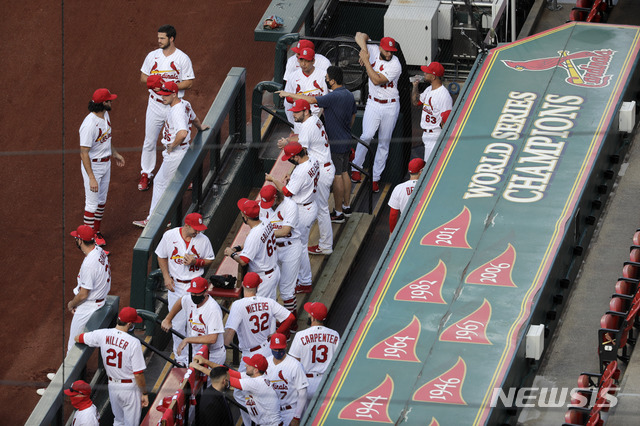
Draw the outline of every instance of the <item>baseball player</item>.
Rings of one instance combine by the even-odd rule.
[[[99,414],[96,406],[92,403],[91,397],[91,386],[86,382],[82,380],[77,380],[69,388],[64,390],[64,394],[68,396],[72,405],[76,410],[73,415],[72,426],[99,426],[100,415]]]
[[[261,354],[256,354],[251,357],[243,357],[241,365],[246,365],[246,373],[229,369],[230,385],[243,394],[242,404],[246,407],[247,411],[241,410],[244,425],[273,426],[283,426],[280,414],[280,405],[276,391],[272,388],[266,373],[268,369],[267,359]],[[206,374],[208,369],[201,367],[204,365],[214,368],[220,365],[206,360],[198,354],[190,366]]]
[[[425,161],[419,158],[414,158],[409,162],[408,169],[410,176],[409,180],[396,186],[393,191],[389,200],[388,204],[390,208],[389,223],[390,229],[390,233],[392,233],[398,221],[400,215],[403,211],[412,193],[425,165]]]
[[[197,277],[192,280],[187,291],[191,295],[185,295],[175,303],[166,317],[161,324],[163,331],[169,331],[172,327],[172,320],[179,312],[184,311],[187,318],[186,338],[181,341],[176,350],[176,355],[181,356],[187,344],[195,344],[192,354],[198,352],[203,344],[208,346],[210,360],[219,363],[224,363],[226,359],[226,350],[224,346],[224,330],[222,310],[217,302],[208,294],[209,284],[205,278]],[[187,350],[184,355],[189,355]]]
[[[272,356],[267,357],[268,366],[267,371],[267,375],[271,385],[278,395],[280,407],[280,414],[285,425],[299,426],[303,411],[306,405],[306,391],[309,384],[305,373],[300,362],[286,355],[287,340],[285,335],[277,333],[271,337],[270,345]]]
[[[67,308],[73,315],[70,330],[70,337],[68,342],[67,353],[74,344],[74,337],[82,332],[92,314],[104,305],[111,286],[111,271],[108,257],[105,251],[95,243],[95,230],[88,225],[82,225],[69,234],[74,237],[76,246],[81,250],[85,257],[82,263],[77,279],[77,285],[74,289],[74,298],[68,302]]]
[[[318,104],[324,111],[326,133],[330,144],[331,160],[335,168],[335,178],[333,184],[333,190],[335,205],[335,209],[331,216],[331,222],[336,223],[345,223],[345,218],[351,215],[350,203],[351,191],[351,183],[349,173],[349,166],[352,141],[351,130],[357,110],[355,100],[352,93],[343,86],[343,74],[342,69],[336,66],[331,66],[327,69],[326,82],[330,92],[323,96],[307,96],[280,91],[276,92],[282,97],[289,97],[295,100],[302,99],[312,104]]]
[[[278,147],[283,148],[293,139],[298,142],[306,149],[310,157],[318,161],[320,165],[320,173],[317,185],[316,200],[318,208],[319,244],[308,248],[309,253],[327,255],[332,254],[333,236],[328,201],[335,174],[335,168],[332,162],[328,138],[322,122],[317,116],[312,115],[310,111],[311,107],[308,101],[304,99],[297,99],[290,110],[294,115],[294,120],[299,124],[297,137],[281,138],[278,142]]]
[[[112,102],[118,96],[110,93],[108,89],[102,88],[95,91],[88,105],[89,113],[85,118],[79,130],[80,146],[81,169],[85,191],[84,224],[93,228],[96,232],[95,240],[98,245],[104,246],[106,242],[100,231],[100,227],[106,204],[110,179],[112,158],[119,167],[125,166],[125,159],[117,152],[112,144],[111,126],[109,114]]]
[[[300,68],[296,71],[292,73],[285,86],[285,91],[297,94],[301,94],[309,96],[321,96],[328,93],[325,79],[326,69],[322,69],[314,67],[315,59],[315,51],[310,48],[302,48],[297,55]],[[299,134],[299,124],[295,121],[290,108],[285,109],[288,120],[294,125],[293,133]],[[316,104],[311,109],[312,114],[318,117],[321,115],[322,111]],[[286,100],[292,103],[291,99]]]
[[[191,138],[191,123],[200,131],[208,130],[210,126],[203,126],[193,110],[189,102],[178,97],[179,88],[176,83],[170,81],[165,83],[157,93],[161,95],[164,103],[170,106],[163,130],[162,142],[165,146],[163,153],[163,161],[155,180],[149,214],[145,220],[132,222],[134,225],[144,228],[172,178],[188,149]]]
[[[280,269],[278,265],[276,238],[273,225],[270,221],[260,219],[260,205],[254,200],[243,198],[236,202],[244,221],[251,229],[238,253],[235,248],[225,247],[224,254],[243,266],[248,265],[249,272],[256,272],[260,277],[262,283],[257,291],[258,296],[271,298],[276,301],[277,297],[276,291],[280,277]]]
[[[158,44],[159,48],[149,53],[145,59],[141,68],[141,82],[147,86],[149,92],[149,96],[146,114],[145,137],[141,157],[141,175],[138,185],[139,191],[145,191],[149,189],[150,182],[156,161],[156,146],[158,137],[168,115],[169,107],[158,94],[157,77],[175,83],[179,89],[178,98],[184,97],[184,92],[192,87],[195,76],[190,58],[183,52],[175,46],[176,30],[172,25],[163,25],[158,30]],[[155,78],[148,82],[149,77]]]
[[[120,311],[115,328],[96,330],[75,336],[75,341],[93,347],[99,347],[109,382],[108,388],[110,401],[114,417],[114,425],[138,426],[140,422],[141,409],[149,404],[144,373],[146,367],[141,347],[140,341],[127,332],[133,328],[134,323],[141,323],[142,319],[133,307],[125,307]]]
[[[290,176],[285,177],[285,182],[281,182],[269,174],[265,174],[265,180],[273,183],[280,192],[289,197],[298,205],[298,223],[302,248],[302,252],[298,277],[298,283],[295,290],[296,294],[303,293],[310,293],[312,289],[312,278],[307,245],[311,226],[315,220],[317,215],[316,190],[319,178],[320,166],[318,160],[310,158],[305,148],[297,142],[291,142],[284,147],[283,161],[288,161],[296,166]]]
[[[325,319],[327,315],[327,309],[325,305],[319,302],[305,303],[304,308],[310,316],[310,327],[297,333],[294,338],[293,342],[289,351],[289,355],[300,361],[304,369],[309,380],[309,386],[307,392],[307,403],[310,401],[315,393],[324,373],[328,367],[338,345],[340,337],[337,332],[323,325]]]
[[[165,232],[155,251],[167,291],[168,306],[172,307],[186,295],[192,279],[203,275],[204,271],[214,261],[214,253],[209,239],[201,232],[207,229],[202,217],[199,213],[191,213],[185,217],[184,225]],[[186,331],[186,324],[187,318],[184,310],[180,310],[171,320],[173,329],[184,335]],[[173,351],[176,361],[186,365],[187,353],[177,354],[181,339],[173,335]]]
[[[297,42],[295,46],[291,47],[291,51],[295,54],[290,56],[287,61],[283,80],[288,81],[294,72],[300,69],[300,65],[298,61],[300,52],[306,48],[316,51],[314,43],[310,40],[302,39]],[[331,65],[330,60],[324,56],[316,52],[314,59],[314,67],[322,71],[326,71]]]
[[[450,114],[452,109],[452,99],[450,93],[442,83],[442,78],[444,75],[444,68],[439,62],[433,62],[426,66],[422,66],[421,69],[424,73],[425,79],[430,85],[418,97],[418,87],[419,81],[415,80],[412,83],[412,104],[416,106],[422,106],[422,114],[420,124],[423,131],[422,139],[425,147],[424,160],[428,161],[429,157],[435,146],[443,126]]]
[[[378,145],[374,161],[372,177],[373,181],[373,192],[379,192],[379,181],[386,165],[391,137],[397,120],[400,108],[398,86],[398,80],[402,71],[400,62],[393,52],[397,52],[396,41],[390,37],[383,37],[379,46],[368,44],[369,36],[364,33],[358,32],[354,38],[360,48],[360,62],[365,68],[369,78],[368,89],[369,93],[362,122],[363,132],[360,139],[369,144],[377,131],[378,135]],[[358,144],[353,162],[360,167],[363,165],[367,151],[365,147]],[[352,169],[351,178],[353,182],[360,182],[361,178],[360,173],[356,169]]]
[[[229,345],[237,333],[239,345],[244,359],[240,364],[239,371],[245,372],[245,359],[257,354],[264,356],[270,356],[270,351],[268,344],[268,339],[275,331],[286,335],[296,319],[294,315],[273,299],[256,295],[262,281],[260,276],[253,272],[248,272],[243,278],[244,297],[232,303],[226,322],[224,339],[225,345]],[[233,395],[240,404],[245,405],[245,397],[242,391],[236,390]],[[276,331],[276,320],[281,323]],[[243,418],[248,425],[246,417],[243,412]]]
[[[295,315],[297,311],[297,301],[295,295],[295,289],[300,263],[302,248],[298,226],[298,206],[288,197],[283,197],[273,185],[264,185],[260,192],[260,218],[270,222],[273,226],[277,249],[277,260],[280,270],[279,291],[285,308]]]

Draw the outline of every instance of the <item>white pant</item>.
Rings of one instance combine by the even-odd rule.
[[[400,108],[399,102],[391,102],[384,104],[369,99],[366,105],[362,124],[363,132],[360,138],[365,142],[370,143],[377,131],[378,133],[378,145],[374,160],[372,181],[379,181],[385,168],[388,155],[390,142],[398,116]],[[362,145],[358,144],[356,149],[355,156],[353,163],[362,168],[368,150]]]
[[[300,266],[298,276],[301,285],[312,285],[312,277],[308,249],[308,244],[310,229],[317,216],[318,205],[315,201],[306,206],[298,204],[299,217],[298,224],[300,232],[301,251]]]
[[[133,383],[116,383],[110,382],[108,386],[110,403],[114,417],[114,426],[137,426],[140,424],[141,410],[141,392],[134,378]]]
[[[187,295],[187,289],[189,284],[177,282],[174,278],[175,291],[167,291],[168,309],[171,310],[175,303],[181,300],[182,296]],[[182,334],[186,336],[186,326],[187,320],[185,311],[182,308],[172,320],[172,328]],[[176,361],[188,365],[188,347],[184,348],[180,356],[177,355],[177,348],[183,340],[172,334],[173,338],[173,352]]]
[[[188,146],[178,146],[169,154],[165,149],[163,152],[163,162],[154,180],[152,192],[152,198],[148,218],[149,219],[169,184],[173,178],[178,167],[187,151]]]
[[[321,374],[320,376],[308,377],[307,378],[309,385],[307,388],[307,406],[308,406],[317,390],[323,376]]]
[[[278,246],[277,251],[276,251],[281,274],[279,285],[280,295],[283,300],[292,300],[295,296],[295,288],[301,261],[302,250],[302,246],[299,239],[294,239],[292,240],[288,240],[283,247]]]
[[[316,203],[318,206],[318,211],[317,215],[319,230],[319,247],[323,249],[332,249],[333,245],[333,235],[330,215],[328,202],[333,181],[335,177],[335,166],[332,163],[328,166],[324,166],[320,168],[320,172],[316,194]]]
[[[93,313],[106,304],[104,299],[100,302],[90,301],[86,300],[83,303],[76,307],[76,311],[73,315],[70,327],[69,338],[67,352],[72,348],[75,343],[75,337],[83,333],[86,325]]]
[[[424,161],[427,162],[432,152],[435,147],[441,132],[441,128],[437,128],[430,132],[423,132],[422,139],[425,148],[424,157]]]
[[[241,372],[246,372],[246,365],[242,359],[242,358],[247,357],[251,357],[256,354],[262,354],[266,358],[272,355],[271,350],[268,343],[263,345],[260,349],[252,352],[247,350],[242,352],[240,366],[239,364],[238,371]],[[234,389],[233,395],[235,400],[241,405],[246,408],[245,401],[245,391]],[[251,425],[251,418],[249,414],[243,410],[240,410],[241,416],[243,420],[244,425]]]
[[[151,175],[155,167],[156,161],[156,148],[159,135],[167,116],[170,106],[166,105],[156,100],[159,96],[155,99],[149,96],[147,109],[146,111],[145,134],[141,156],[141,172]]]
[[[284,425],[290,425],[292,419],[294,418],[297,404],[295,403],[290,407],[292,408],[284,410],[281,408],[280,414],[283,426]]]
[[[110,180],[111,161],[105,162],[91,162],[91,167],[95,178],[98,183],[98,192],[92,192],[90,189],[89,177],[82,162],[81,164],[81,169],[85,192],[85,211],[95,213],[99,205],[103,205],[106,204]]]
[[[273,271],[269,275],[262,272],[258,273],[262,281],[258,287],[257,294],[258,296],[270,298],[277,301],[277,290],[278,284],[280,280],[281,274],[279,266],[276,264]]]

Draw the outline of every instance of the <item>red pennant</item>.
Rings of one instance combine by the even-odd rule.
[[[467,234],[471,218],[470,210],[464,205],[462,212],[448,222],[436,228],[425,235],[421,241],[421,245],[443,247],[464,248],[469,249],[471,248],[467,241]]]
[[[392,378],[387,374],[383,382],[375,388],[359,398],[347,404],[339,413],[338,418],[348,420],[359,420],[369,422],[393,423],[388,414],[388,406],[393,393],[394,384]]]
[[[491,344],[486,334],[486,328],[490,320],[492,308],[487,299],[484,299],[484,303],[476,310],[470,314],[446,328],[439,337],[440,341],[468,343],[483,344]]]
[[[420,362],[416,354],[416,348],[420,333],[421,327],[420,321],[414,316],[412,321],[405,327],[401,330],[378,343],[371,348],[367,354],[367,358],[387,360],[397,361]]]
[[[404,286],[396,293],[394,299],[404,301],[443,304],[447,304],[442,296],[442,289],[446,275],[446,265],[440,259],[438,265],[428,273]]]
[[[516,251],[512,245],[509,243],[507,249],[500,255],[471,272],[465,279],[465,283],[470,284],[488,285],[510,287],[516,287],[511,277],[513,267],[516,257]]]
[[[413,396],[413,400],[417,401],[438,403],[462,405],[466,405],[461,393],[466,373],[466,364],[460,356],[457,362],[452,368],[425,384],[416,391]]]

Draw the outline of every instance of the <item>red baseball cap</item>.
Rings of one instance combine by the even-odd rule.
[[[297,99],[294,104],[289,110],[290,111],[294,112],[298,112],[311,109],[310,106],[309,102],[303,99]]]
[[[158,94],[163,95],[169,95],[174,93],[178,93],[179,89],[176,83],[172,81],[167,81],[163,83],[163,84],[157,92]]]
[[[260,207],[267,209],[272,207],[275,201],[275,197],[278,190],[272,185],[264,185],[260,191]]]
[[[254,367],[263,372],[266,372],[268,367],[268,363],[265,357],[261,354],[256,354],[251,357],[243,357],[242,360],[246,363],[244,364],[250,365]]]
[[[309,61],[313,60],[315,56],[315,52],[313,48],[306,47],[308,48],[302,48],[297,52],[298,54],[298,58],[301,59],[309,60]]]
[[[289,142],[284,148],[284,154],[282,158],[283,161],[286,161],[293,156],[301,153],[303,149],[302,145],[301,145],[297,142]]]
[[[237,203],[239,210],[250,218],[254,219],[259,217],[260,208],[258,204],[255,200],[250,200],[246,198],[241,198]]]
[[[309,302],[304,304],[304,310],[310,314],[313,318],[319,321],[323,321],[327,315],[327,308],[323,303],[319,302]]]
[[[314,43],[312,41],[305,39],[301,39],[303,40],[299,40],[296,46],[292,47],[291,50],[296,53],[300,53],[300,50],[306,48],[315,49]]]
[[[148,90],[149,89],[161,88],[164,83],[164,81],[161,76],[161,75],[157,74],[153,74],[153,75],[148,76],[146,82]]]
[[[433,62],[426,66],[421,66],[421,70],[425,73],[430,74],[432,74],[438,77],[442,77],[444,74],[444,67],[438,62]]]
[[[257,288],[262,281],[260,277],[257,273],[253,272],[247,272],[249,273],[245,274],[243,280],[242,285],[247,288]]]
[[[89,241],[93,240],[95,236],[95,232],[93,228],[87,225],[80,225],[77,229],[76,231],[71,231],[70,235],[75,238],[79,238],[83,240],[84,241]]]
[[[287,340],[285,335],[281,333],[276,333],[271,336],[270,344],[270,348],[273,349],[285,349],[287,345]]]
[[[160,404],[155,408],[159,411],[162,412],[166,411],[171,404],[175,395],[170,395],[165,397],[164,397]]]
[[[190,283],[189,287],[186,292],[194,293],[198,294],[203,292],[207,290],[209,285],[208,281],[205,278],[201,277],[197,277],[193,279],[192,279]]]
[[[102,103],[108,101],[113,100],[117,98],[117,94],[111,94],[111,93],[108,89],[104,88],[100,88],[95,91],[92,97],[92,102],[97,103]]]
[[[118,318],[121,321],[127,323],[140,323],[142,322],[142,318],[138,315],[136,310],[134,308],[130,307],[124,307],[120,312]]]
[[[185,218],[185,225],[187,225],[193,228],[194,230],[199,231],[203,231],[207,229],[207,225],[204,225],[202,215],[196,212],[188,214]]]
[[[71,396],[75,396],[79,395],[90,396],[91,392],[91,386],[86,382],[82,380],[78,380],[71,385],[69,389],[64,389],[64,394]]]
[[[380,42],[380,47],[384,49],[386,51],[390,51],[394,52],[397,51],[396,42],[393,38],[389,37],[383,37]]]
[[[408,170],[411,174],[415,174],[417,173],[424,168],[425,164],[426,164],[424,160],[420,158],[415,158],[410,161],[408,166]]]

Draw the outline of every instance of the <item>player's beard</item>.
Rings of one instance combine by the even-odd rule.
[[[112,106],[108,104],[104,104],[104,110],[106,111],[110,111],[112,110]]]

